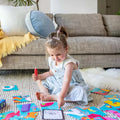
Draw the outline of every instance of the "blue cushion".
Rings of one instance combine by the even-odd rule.
[[[45,38],[50,34],[50,33],[55,31],[55,27],[52,20],[45,14],[39,11],[30,11],[26,16],[25,21],[28,31],[32,33],[34,35],[39,36]]]

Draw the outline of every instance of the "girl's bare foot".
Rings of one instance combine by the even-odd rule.
[[[57,101],[57,96],[55,95],[51,95],[48,93],[44,93],[36,92],[36,96],[38,100],[49,101]]]

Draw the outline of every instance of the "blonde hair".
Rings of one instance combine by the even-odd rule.
[[[57,31],[52,33],[49,35],[45,44],[46,48],[48,47],[51,48],[57,48],[58,47],[59,48],[62,44],[63,48],[67,48],[68,44],[67,45],[67,40],[66,40],[68,36],[68,34],[64,27],[63,26],[59,26],[61,27],[58,27]]]

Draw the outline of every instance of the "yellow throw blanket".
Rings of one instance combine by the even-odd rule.
[[[25,45],[32,41],[37,39],[37,37],[36,37],[30,33],[28,33],[23,36],[16,36],[6,37],[5,38],[4,33],[0,28],[0,67],[2,67],[2,63],[1,58],[6,56],[16,51],[18,49],[16,48],[21,48],[22,46],[25,47]]]

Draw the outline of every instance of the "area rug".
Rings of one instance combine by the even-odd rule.
[[[21,95],[22,96],[26,95],[30,95],[31,99],[32,99],[32,103],[35,103],[40,109],[40,105],[41,101],[37,100],[35,96],[35,92],[39,90],[35,82],[33,81],[31,76],[33,71],[21,71],[23,72],[17,71],[11,72],[10,70],[9,72],[3,71],[5,72],[0,72],[0,98],[6,99],[6,103],[7,103],[6,107],[1,110],[0,109],[0,113],[11,111],[17,112],[18,110],[16,106],[17,105],[21,104],[25,104],[25,102],[24,102],[22,103],[14,103],[12,97],[13,99],[13,96]],[[105,70],[101,68],[91,68],[87,69],[80,69],[81,72],[83,77],[88,85],[90,86],[90,89],[92,89],[96,87],[99,88],[106,88],[111,90],[109,93],[109,95],[114,94],[120,94],[119,92],[120,88],[119,86],[120,84],[120,69],[109,69]],[[102,95],[91,93],[91,97],[93,97],[93,101],[89,102],[90,103],[86,106],[81,106],[75,103],[65,103],[65,104],[62,108],[64,112],[65,112],[72,108],[76,106],[78,106],[82,108],[87,107],[94,106],[98,108],[99,108],[104,104],[104,100],[106,100],[103,95]],[[4,92],[2,89],[3,86],[7,86],[5,85],[16,85],[18,86],[18,90],[16,91],[10,91]],[[76,119],[65,114],[64,113],[65,119],[66,120],[76,120]],[[42,115],[41,111],[40,111],[36,119],[37,120],[42,120]],[[112,114],[107,113],[107,116],[117,118],[118,120],[120,119],[116,116]],[[30,102],[26,102],[27,104],[28,103]]]
[[[107,89],[114,90],[120,90],[120,69],[117,69],[113,68],[105,70],[106,69],[100,68],[91,68],[87,69],[82,69],[80,70],[84,79],[88,85],[95,87],[106,89],[105,88]]]

